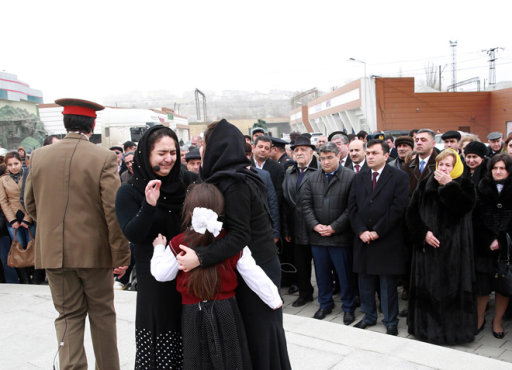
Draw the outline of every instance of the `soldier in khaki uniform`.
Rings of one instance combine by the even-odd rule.
[[[116,334],[116,317],[113,302],[113,273],[123,274],[130,261],[130,252],[128,242],[123,236],[115,214],[115,196],[120,185],[116,157],[113,152],[89,142],[93,129],[97,111],[103,109],[102,105],[77,99],[62,99],[55,102],[64,107],[64,124],[68,133],[62,141],[53,145],[43,147],[33,152],[31,163],[31,171],[26,183],[25,200],[27,212],[38,222],[35,255],[35,267],[46,268],[54,305],[59,314],[55,322],[59,349],[60,369],[87,369],[87,363],[83,342],[85,319],[88,314],[96,361],[96,369],[119,369],[119,359]]]

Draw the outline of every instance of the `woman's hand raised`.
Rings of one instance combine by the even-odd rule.
[[[151,205],[152,206],[156,206],[157,202],[159,198],[160,194],[161,181],[159,180],[152,180],[150,181],[149,181],[145,189],[145,196],[147,203]]]

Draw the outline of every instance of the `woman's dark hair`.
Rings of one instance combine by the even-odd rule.
[[[191,247],[198,246],[205,246],[211,244],[215,239],[214,235],[207,231],[203,234],[198,233],[191,228],[191,221],[194,208],[201,207],[211,209],[219,215],[223,214],[224,206],[224,199],[221,193],[215,185],[208,183],[200,183],[195,185],[191,186],[185,199],[183,207],[183,227],[186,228],[184,239],[186,244]],[[208,267],[198,267],[188,273],[187,286],[188,293],[189,292],[202,300],[213,300],[219,292],[221,288],[221,282],[217,265],[213,265]]]
[[[7,166],[7,162],[11,159],[14,158],[21,162],[22,161],[21,158],[20,154],[16,151],[10,151],[12,152],[8,152],[5,156],[5,163]]]
[[[83,116],[79,115],[65,114],[63,119],[65,127],[67,131],[76,131],[87,134],[92,132],[94,124],[95,118],[91,117]]]
[[[164,137],[168,137],[172,138],[175,142],[176,147],[178,150],[179,144],[176,140],[175,135],[171,129],[167,127],[163,127],[163,128],[156,130],[153,132],[151,134],[148,138],[148,144],[149,152],[151,153],[155,146],[155,143],[159,140]]]
[[[509,134],[506,140],[505,139],[505,143],[504,146],[507,147],[509,143],[512,139],[512,133],[510,134]]]
[[[47,135],[43,143],[43,146],[46,146],[52,144],[53,140],[54,139],[58,139],[58,136],[56,135]]]
[[[6,164],[2,162],[1,164],[0,162],[0,176],[4,175],[6,172],[6,168],[7,170]]]
[[[501,153],[494,155],[490,160],[488,166],[488,175],[491,179],[492,177],[492,170],[496,163],[500,161],[503,161],[505,165],[506,171],[508,172],[509,176],[512,174],[512,158],[509,154],[505,153]]]

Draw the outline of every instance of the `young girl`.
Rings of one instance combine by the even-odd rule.
[[[237,283],[236,268],[248,286],[272,309],[277,309],[283,305],[277,287],[255,262],[248,247],[244,248],[242,252],[217,265],[204,268],[197,268],[189,272],[179,271],[175,256],[181,252],[180,244],[189,246],[210,245],[215,238],[221,238],[226,234],[217,218],[223,212],[224,204],[223,196],[213,184],[203,183],[194,186],[187,195],[183,209],[183,225],[187,227],[185,232],[174,237],[169,243],[169,247],[165,247],[166,239],[160,233],[154,241],[154,252],[151,262],[151,272],[157,281],[169,281],[177,278],[177,289],[182,295],[183,310],[182,315],[182,326],[184,361],[184,369],[251,369],[251,362],[243,322],[234,296]]]

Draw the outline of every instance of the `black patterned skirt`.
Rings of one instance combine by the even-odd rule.
[[[251,361],[243,322],[237,304],[236,299],[234,297],[223,300],[209,301],[183,305],[182,314],[182,328],[184,355],[184,369],[204,370],[211,369],[219,370],[246,369],[251,369]]]
[[[136,352],[135,369],[166,369],[183,369],[182,341],[180,328],[181,308],[181,296],[176,289],[176,281],[166,282],[157,282],[149,272],[149,264],[137,263],[137,270],[138,283],[136,317]]]

